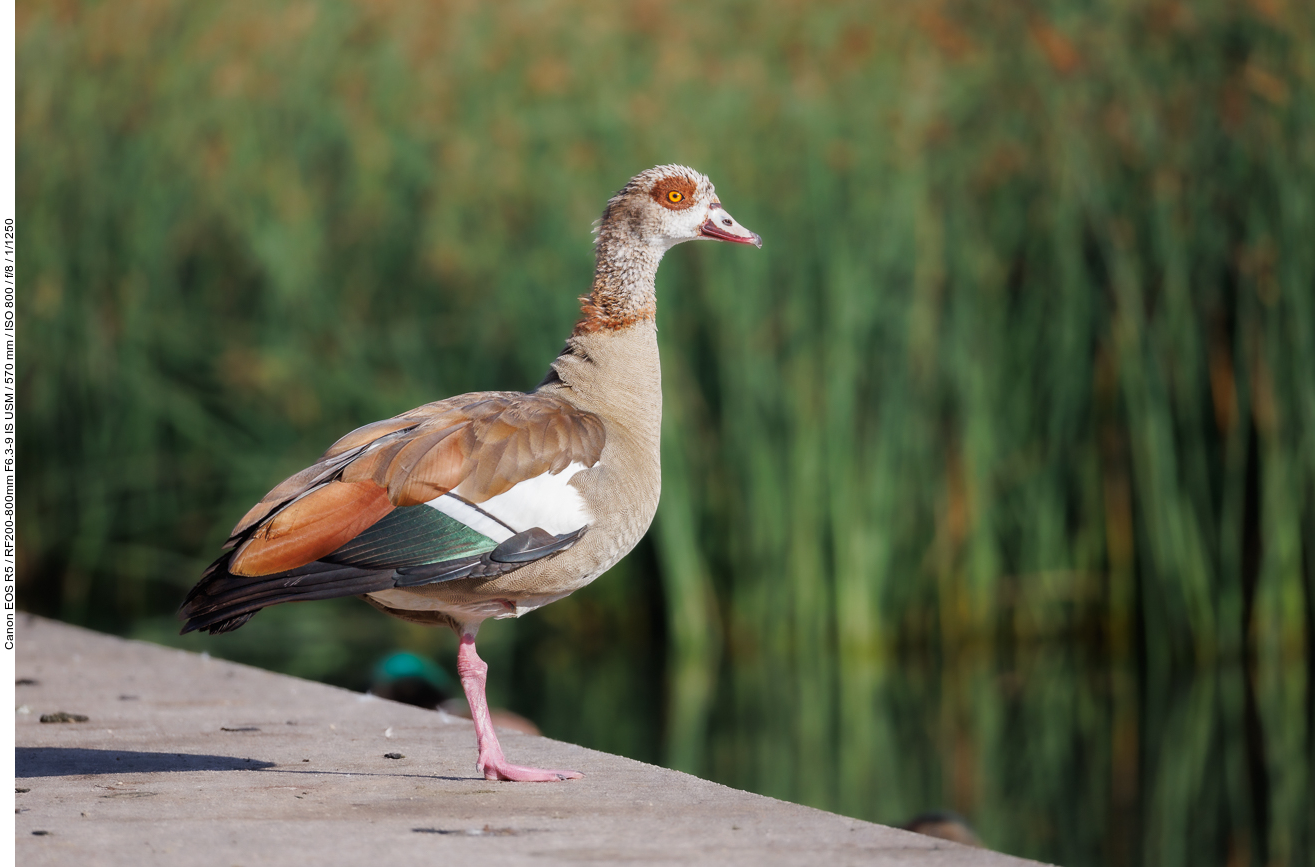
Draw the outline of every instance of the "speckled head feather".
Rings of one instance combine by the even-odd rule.
[[[609,200],[595,229],[600,244],[608,230],[626,233],[634,243],[660,246],[665,250],[684,240],[691,240],[697,237],[698,222],[693,222],[687,212],[717,201],[714,186],[706,176],[690,168],[677,165],[663,165],[648,170],[634,177]],[[673,202],[670,193],[676,193],[679,198]]]
[[[589,296],[582,298],[583,316],[576,328],[576,334],[623,328],[655,315],[654,278],[663,254],[675,245],[689,240],[708,239],[762,245],[759,237],[736,223],[719,203],[712,183],[705,175],[681,165],[661,165],[636,175],[609,200],[600,220],[595,224],[597,268]]]

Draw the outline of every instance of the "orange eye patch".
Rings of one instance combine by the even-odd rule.
[[[693,205],[696,188],[694,182],[687,178],[679,175],[675,175],[659,179],[652,188],[651,195],[654,201],[671,210],[683,210]]]

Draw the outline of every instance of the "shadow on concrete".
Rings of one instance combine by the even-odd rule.
[[[18,747],[15,751],[15,777],[20,778],[127,773],[232,770],[259,770],[273,767],[275,763],[240,757],[53,747]]]
[[[473,774],[469,776],[444,776],[435,774],[423,773],[374,772],[357,770],[351,771],[329,771],[308,767],[298,769],[295,765],[279,767],[259,767],[255,769],[277,774],[307,775],[316,777],[331,776],[356,777],[406,778],[430,780],[439,780],[455,782],[476,782],[483,783],[492,782]]]

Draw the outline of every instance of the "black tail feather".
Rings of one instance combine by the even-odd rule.
[[[393,569],[369,570],[318,561],[287,572],[253,577],[232,575],[228,568],[231,554],[225,554],[208,569],[202,579],[188,594],[178,614],[186,621],[179,634],[200,630],[215,634],[232,631],[243,625],[262,608],[283,602],[304,601],[354,596],[394,587],[396,575]]]
[[[283,572],[259,576],[235,575],[228,570],[236,549],[229,550],[207,568],[199,582],[188,593],[178,613],[185,622],[180,634],[201,630],[214,635],[238,629],[262,608],[281,603],[357,596],[396,587],[407,588],[468,578],[491,579],[567,549],[583,536],[585,529],[555,536],[537,527],[510,537],[490,552],[431,564],[384,565],[364,560],[357,564],[319,560]],[[337,559],[345,547],[329,557]]]

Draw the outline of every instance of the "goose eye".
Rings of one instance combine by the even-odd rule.
[[[676,190],[668,191],[667,198],[671,203],[680,203],[684,198],[684,194]]]

